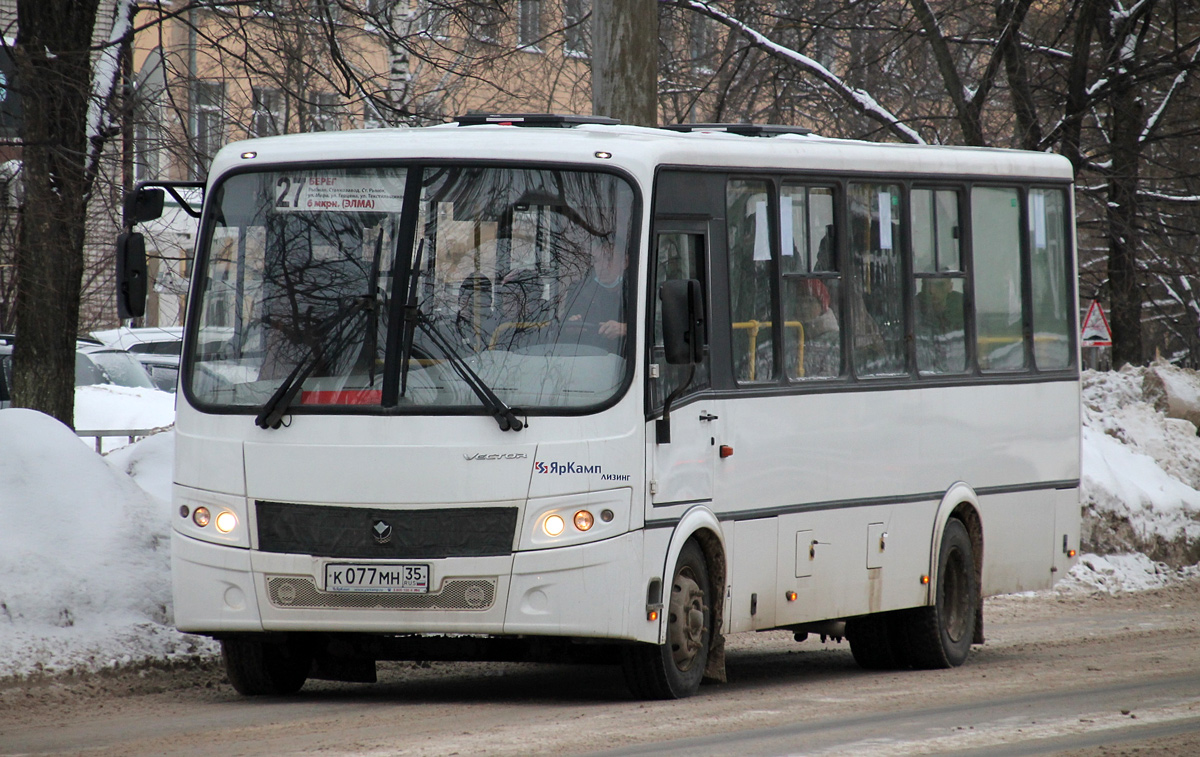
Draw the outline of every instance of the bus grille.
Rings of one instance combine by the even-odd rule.
[[[496,592],[496,580],[486,578],[446,579],[438,593],[344,592],[327,592],[320,590],[311,578],[295,576],[267,576],[268,595],[273,606],[288,609],[354,609],[379,610],[487,610],[494,604]]]
[[[295,504],[263,501],[256,501],[258,550],[269,552],[343,558],[388,559],[427,559],[510,555],[513,548],[518,512],[516,507],[473,507],[430,509],[396,509]],[[375,525],[382,522],[389,527],[386,540],[376,539]]]

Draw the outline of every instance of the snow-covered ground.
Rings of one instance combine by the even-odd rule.
[[[63,425],[46,416],[27,410],[0,410],[0,678],[109,668],[150,660],[165,660],[216,653],[216,645],[205,638],[180,634],[172,628],[169,565],[170,494],[173,432],[168,430],[101,456]],[[1088,553],[1054,591],[1115,593],[1153,588],[1200,573],[1200,566],[1171,567],[1140,552],[1197,559],[1188,549],[1200,535],[1200,442],[1193,422],[1168,417],[1162,410],[1162,375],[1181,384],[1172,388],[1173,396],[1200,395],[1200,376],[1158,368],[1159,385],[1144,380],[1149,368],[1084,374],[1083,483],[1086,545],[1104,554]],[[91,387],[77,392],[76,425],[80,428],[154,428],[171,424],[174,396],[157,392],[133,397],[109,387]]]

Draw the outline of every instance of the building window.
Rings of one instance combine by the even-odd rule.
[[[541,0],[519,0],[518,7],[518,45],[537,51],[537,44],[543,36],[541,21]]]
[[[569,56],[578,57],[588,57],[590,53],[591,0],[565,0],[564,9],[564,53]]]
[[[708,17],[698,14],[691,14],[689,41],[689,52],[694,68],[703,71],[711,71],[716,69],[715,60],[718,45],[717,30],[715,25]]]
[[[194,102],[194,120],[193,142],[194,156],[193,173],[196,178],[202,178],[206,173],[213,157],[224,141],[224,130],[222,114],[224,95],[224,87],[222,82],[201,81],[195,83],[193,92]]]
[[[476,37],[482,43],[495,45],[500,43],[501,25],[504,18],[504,14],[497,4],[489,3],[480,9],[476,29]]]
[[[161,110],[155,103],[140,99],[134,110],[134,132],[135,178],[139,181],[151,180],[159,178],[161,167],[162,136],[161,117]]]
[[[339,127],[337,109],[338,103],[336,93],[315,93],[311,109],[309,131],[336,131]]]
[[[251,136],[256,137],[262,137],[283,134],[286,130],[286,121],[283,94],[280,90],[253,88],[253,118]]]

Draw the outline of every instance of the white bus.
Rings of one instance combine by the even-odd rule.
[[[1012,151],[864,143],[822,138],[793,128],[711,124],[662,129],[627,127],[599,117],[475,116],[438,127],[282,136],[230,144],[216,156],[206,183],[178,392],[172,550],[175,620],[179,629],[220,639],[230,682],[246,695],[293,693],[309,678],[373,682],[379,660],[569,660],[620,663],[635,695],[652,699],[690,696],[703,678],[724,679],[726,634],[773,629],[845,637],[856,660],[867,668],[956,667],[983,638],[982,596],[1048,588],[1073,562],[1079,539],[1079,390],[1071,165],[1059,156]],[[126,233],[119,244],[122,315],[138,314],[145,280],[139,234]],[[167,185],[140,187],[128,203],[130,223],[152,217]]]

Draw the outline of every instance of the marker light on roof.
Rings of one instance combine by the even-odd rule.
[[[253,151],[242,152],[241,157],[243,159],[253,159],[257,157],[257,153]]]
[[[595,157],[599,159],[609,159],[613,156],[610,152],[604,151],[598,151],[594,153]]]

